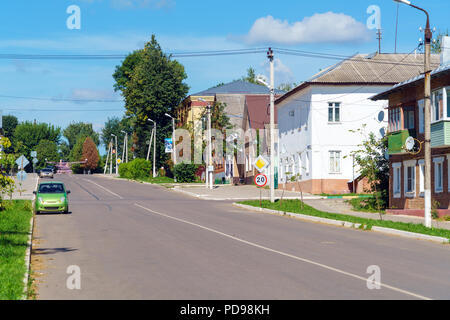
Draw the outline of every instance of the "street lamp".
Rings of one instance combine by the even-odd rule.
[[[424,143],[425,163],[424,191],[425,209],[424,215],[425,217],[425,226],[429,228],[432,226],[431,219],[431,142],[431,70],[430,66],[431,54],[431,46],[432,32],[430,28],[429,15],[427,11],[412,4],[407,0],[394,0],[394,1],[408,5],[425,13],[427,18],[425,32],[425,48],[424,71],[424,129],[425,139]]]
[[[269,47],[267,54],[270,64],[270,85],[266,83],[266,81],[261,77],[257,77],[256,81],[269,88],[270,92],[270,200],[273,204],[275,201],[275,180],[274,182],[275,177],[274,173],[275,159],[275,126],[274,121],[275,123],[274,98],[274,59],[273,50]]]
[[[116,148],[115,146],[116,160],[115,166],[116,168],[116,176],[118,173],[118,166],[117,162],[118,156],[118,149],[117,136],[113,134],[110,135],[113,137],[115,137],[115,142]]]
[[[209,185],[209,189],[213,189],[213,174],[214,172],[212,160],[212,147],[211,126],[211,104],[202,98],[197,99],[203,102],[208,103],[206,107],[207,108],[208,128],[207,132],[208,146],[208,156],[206,168],[206,188],[208,188],[208,183]]]
[[[153,178],[157,177],[156,176],[156,134],[157,126],[156,122],[151,119],[148,119],[148,121],[152,122],[154,125],[154,130],[153,128],[154,134],[154,142],[153,159]],[[151,149],[151,143],[152,139],[151,139],[149,147],[147,157],[147,161],[149,157],[150,147]]]
[[[165,113],[165,117],[166,116],[170,118],[171,118],[172,122],[173,131],[172,132],[172,146],[173,164],[175,167],[176,163],[176,147],[175,130],[175,118],[170,115],[167,113]],[[176,176],[174,174],[174,182],[177,182]]]
[[[126,153],[126,163],[128,163],[128,133],[126,131],[122,130],[120,132],[125,134],[123,150],[122,155],[122,162],[124,162],[124,157]]]

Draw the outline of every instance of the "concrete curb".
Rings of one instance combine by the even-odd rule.
[[[25,257],[25,262],[26,270],[23,281],[24,285],[24,290],[22,300],[27,300],[28,292],[28,284],[30,272],[31,258],[32,240],[34,229],[34,206],[36,198],[34,194],[32,201],[32,216],[30,220],[30,231],[28,236],[27,247]],[[39,181],[39,176],[36,180],[36,184],[35,189],[36,191]]]
[[[204,200],[219,201],[232,201],[253,200],[259,200],[260,198],[259,196],[253,197],[245,197],[237,198],[239,197],[220,198],[208,197],[208,195],[201,195],[190,192],[178,187],[175,187],[171,190],[178,192],[183,193],[196,198]],[[308,200],[327,199],[324,197],[318,197],[304,196],[303,198],[304,200]],[[300,196],[296,197],[286,196],[282,199],[289,200],[299,200]],[[260,199],[264,200],[268,200],[270,198],[268,197],[263,197]]]
[[[259,208],[252,206],[235,203],[233,205],[247,210],[271,213],[273,214],[284,215],[301,219],[307,221],[332,225],[349,228],[360,229],[366,230],[366,225],[361,225],[361,224],[337,220],[312,216],[269,209],[263,208]],[[394,229],[376,226],[372,226],[371,231],[392,235],[403,237],[411,239],[433,241],[441,244],[450,242],[447,238],[422,234]]]

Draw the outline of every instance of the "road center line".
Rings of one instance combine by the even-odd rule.
[[[303,258],[267,247],[245,240],[236,237],[219,231],[211,228],[207,227],[182,219],[167,215],[142,206],[136,203],[134,205],[149,212],[174,220],[200,228],[220,235],[248,245],[291,258],[300,261],[310,264],[351,277],[357,279],[361,280],[367,283],[367,278],[348,272],[323,264],[307,259]],[[382,283],[377,283],[382,287],[420,299],[425,300],[432,300],[432,299],[418,294]]]
[[[87,179],[82,179],[89,182],[99,187],[113,195],[119,198],[119,199],[123,199],[124,198],[119,195],[104,187],[92,181]]]

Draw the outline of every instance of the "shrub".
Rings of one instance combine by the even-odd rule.
[[[119,176],[122,178],[128,178],[129,163],[124,163],[126,162],[119,164]]]
[[[195,180],[195,175],[198,169],[196,165],[195,164],[191,164],[181,163],[183,164],[178,164],[174,166],[174,174],[177,178],[177,182],[182,182],[180,183],[187,182],[194,182]]]
[[[147,178],[150,177],[150,173],[152,169],[151,162],[144,159],[137,158],[127,164],[126,169],[126,178],[132,179],[136,180],[137,179]]]

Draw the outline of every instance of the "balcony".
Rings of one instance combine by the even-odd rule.
[[[406,140],[409,136],[416,137],[416,131],[413,129],[404,129],[406,130],[402,130],[390,133],[388,136],[388,151],[389,155],[400,154],[406,153],[405,149],[403,148]]]
[[[434,123],[431,124],[431,147],[433,148],[448,147],[450,146],[450,122],[449,120],[445,121],[446,120],[442,121],[441,121]]]

